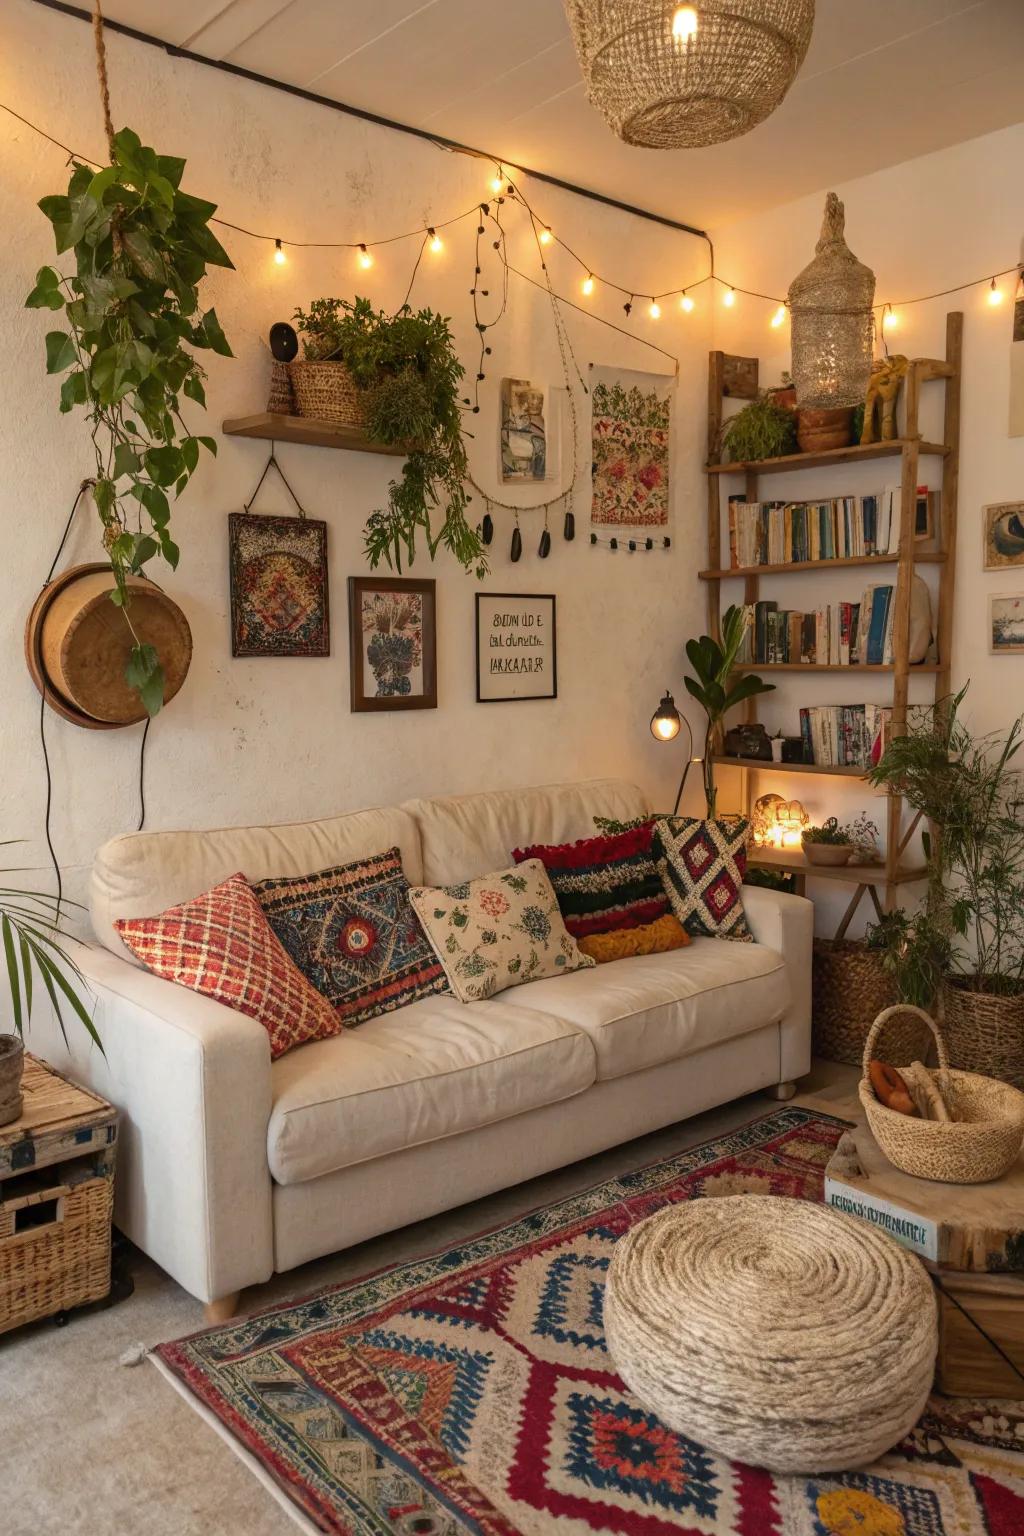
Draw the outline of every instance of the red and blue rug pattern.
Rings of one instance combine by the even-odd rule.
[[[550,1531],[575,1536],[1017,1536],[1024,1534],[1024,1405],[935,1399],[912,1435],[874,1466],[816,1478],[779,1476],[728,1461],[659,1423],[630,1394],[616,1374],[605,1345],[602,1316],[604,1282],[614,1243],[631,1225],[671,1202],[751,1191],[819,1200],[825,1164],[844,1126],[836,1120],[792,1106],[637,1172],[625,1174],[439,1253],[159,1348],[160,1361],[253,1459],[309,1530],[348,1536],[535,1536]]]

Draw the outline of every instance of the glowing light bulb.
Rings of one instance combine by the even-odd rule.
[[[723,304],[727,307],[734,307],[736,297],[734,288],[730,288],[723,294]]]
[[[286,262],[286,256],[280,239],[275,239],[275,245],[274,260],[277,265],[284,265]]]
[[[504,183],[501,167],[499,166],[494,177],[491,180],[490,184],[491,190],[494,196],[498,196],[502,191]]]
[[[368,250],[365,244],[361,243],[359,247],[358,263],[362,269],[367,270],[373,266],[374,262],[373,256]]]
[[[688,293],[684,291],[680,300],[680,306],[683,311],[687,313],[692,312],[695,306],[695,302]]]
[[[883,313],[882,320],[883,329],[888,331],[897,328],[899,324],[899,318],[895,311],[890,308],[886,308]]]
[[[656,299],[652,299],[650,304],[649,311],[650,317],[655,320],[659,319],[661,315],[661,309]]]
[[[691,5],[679,5],[674,13],[672,25],[672,34],[674,38],[684,40],[694,36],[698,29],[698,18],[696,8]]]
[[[592,273],[583,280],[581,287],[584,296],[591,296],[594,290],[594,279]]]
[[[780,328],[785,322],[787,315],[786,306],[780,304],[770,321],[772,328]]]
[[[540,231],[539,240],[542,246],[550,244],[553,240],[553,236],[549,227],[545,227]]]
[[[429,246],[430,250],[435,253],[439,253],[443,248],[443,241],[433,228],[429,228],[427,232],[430,237]]]
[[[986,298],[989,305],[994,307],[1000,305],[1003,299],[1003,294],[996,284],[994,276],[991,281],[990,288]]]

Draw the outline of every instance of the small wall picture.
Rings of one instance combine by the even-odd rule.
[[[555,597],[551,595],[476,593],[477,702],[488,702],[557,698]]]
[[[1024,592],[1011,595],[994,595],[990,597],[990,649],[993,654],[1024,654]]]
[[[938,514],[939,492],[923,486],[917,486],[915,514],[915,540],[921,541],[932,540],[935,536],[938,523]]]
[[[548,471],[548,431],[546,417],[544,388],[527,380],[504,378],[501,383],[500,451],[502,480],[506,483],[544,481]]]
[[[382,577],[348,578],[350,641],[351,707],[354,712],[437,708],[435,582]]]
[[[232,650],[233,657],[327,657],[330,653],[329,596],[326,548],[328,527],[323,521],[302,517],[233,513],[229,515],[229,550]]]
[[[992,504],[983,508],[984,527],[984,569],[989,570],[1024,567],[1024,502]]]

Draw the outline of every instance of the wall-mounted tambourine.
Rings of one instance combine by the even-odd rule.
[[[88,729],[115,729],[138,723],[148,717],[138,694],[125,680],[125,669],[134,641],[122,612],[109,600],[114,581],[108,564],[88,564],[71,567],[42,589],[29,615],[25,633],[25,653],[30,674],[48,704],[66,720]],[[176,603],[148,579],[128,576],[131,622],[140,643],[152,645],[156,650],[165,674],[164,704],[178,693],[188,672],[192,653],[192,636],[186,617]]]

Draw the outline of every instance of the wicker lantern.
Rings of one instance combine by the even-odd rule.
[[[564,0],[589,98],[621,139],[652,149],[702,147],[742,135],[769,116],[783,100],[806,54],[814,21],[814,0],[706,0],[693,4],[678,4],[671,0]]]
[[[814,258],[793,281],[789,290],[792,348],[792,375],[799,407],[831,409],[856,406],[864,401],[871,369],[873,344],[872,311],[875,287],[875,274],[852,254],[844,239],[844,206],[835,193],[827,194],[822,229]]]

